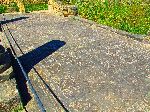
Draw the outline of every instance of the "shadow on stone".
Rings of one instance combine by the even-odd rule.
[[[5,52],[5,48],[1,45],[0,46],[0,54]]]
[[[16,84],[16,88],[18,89],[20,97],[21,97],[21,99],[23,106],[26,106],[29,101],[30,101],[32,97],[31,98],[29,91],[28,93],[28,89],[26,83],[27,82],[18,64],[16,59],[14,57],[10,49],[8,47],[7,51],[9,52],[12,62],[12,66],[14,71],[14,75],[10,78],[15,78],[17,86]]]
[[[49,86],[40,75],[34,66],[35,65],[57,50],[61,47],[65,45],[66,43],[64,41],[56,40],[52,40],[52,41],[45,44],[41,46],[26,54],[25,54],[19,58],[21,61],[24,68],[27,74],[28,73],[29,73],[32,68],[36,73],[40,79],[49,91],[55,98],[60,104],[64,109],[66,112],[70,112],[68,110],[57,96]]]
[[[2,25],[10,22],[19,21],[20,20],[30,18],[28,17],[18,17],[20,18],[16,18],[8,20],[0,21],[1,26]]]
[[[61,47],[65,45],[65,42],[63,41],[57,40],[53,40],[49,42],[44,44],[44,45],[41,46],[37,48],[32,51],[27,53],[20,57],[19,58],[26,72],[26,73],[30,73],[29,72],[34,66],[35,65],[48,56],[59,49]]]
[[[26,73],[28,74],[32,68],[35,72],[36,72],[40,79],[49,91],[55,98],[60,104],[64,109],[66,112],[70,112],[65,107],[61,101],[53,91],[43,79],[38,72],[34,66],[35,65],[45,58],[53,53],[66,44],[64,41],[57,40],[53,40],[33,50],[32,51],[25,54],[23,52],[20,48],[20,52],[21,51],[23,55],[19,57],[19,59],[21,62]],[[20,69],[20,67],[19,67],[17,62],[14,58],[12,54],[13,65],[15,73],[14,77],[15,77],[17,83],[17,87],[19,91],[23,105],[24,107],[31,99],[31,97],[29,93],[28,92],[27,86],[26,84],[26,80]]]

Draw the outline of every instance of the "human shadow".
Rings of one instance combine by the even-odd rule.
[[[29,92],[28,91],[27,85],[26,84],[26,80],[17,62],[17,61],[12,53],[11,49],[7,48],[7,52],[8,52],[11,59],[11,64],[13,68],[14,75],[11,76],[10,79],[15,78],[16,82],[16,87],[18,90],[21,100],[21,101],[24,107],[25,106],[26,106],[29,101],[30,101],[32,97],[31,97]],[[16,21],[29,18],[30,17],[18,17],[20,18],[16,18],[8,20],[0,21],[0,32],[4,31],[3,30],[2,25],[6,24],[7,23]]]
[[[15,39],[11,33],[11,31],[9,31],[10,34],[13,40],[19,49],[20,51],[23,55],[19,57],[20,62],[21,60],[21,64],[22,64],[24,69],[27,74],[29,73],[32,68],[38,76],[49,91],[55,98],[60,104],[63,107],[66,112],[69,112],[67,108],[65,107],[61,101],[49,86],[43,79],[38,72],[34,66],[35,65],[48,56],[66,44],[64,41],[57,40],[53,40],[50,42],[46,43],[43,45],[26,54],[25,54],[17,43]],[[25,110],[27,111],[25,107],[27,104],[31,99],[31,97],[29,93],[28,94],[28,89],[26,84],[26,80],[21,70],[19,65],[18,64],[16,59],[15,59],[12,54],[12,63],[14,70],[15,74],[14,76],[16,80],[17,86],[18,89],[21,97],[21,100]],[[11,53],[11,50],[10,51]]]
[[[14,74],[10,77],[10,79],[15,78],[16,82],[16,87],[18,90],[21,100],[23,107],[25,107],[29,101],[30,101],[32,97],[31,98],[29,91],[28,93],[28,89],[26,83],[27,82],[22,72],[20,67],[17,62],[17,61],[14,56],[10,48],[7,48],[7,52],[8,52],[11,59],[11,66],[12,64]]]
[[[19,17],[17,18],[12,18],[14,19],[0,21],[0,23],[1,25],[12,22],[17,21],[24,19],[30,18],[28,17]]]
[[[37,74],[44,84],[48,89],[56,98],[59,102],[61,102],[57,97],[50,87],[49,87],[37,71],[35,67],[34,69],[34,65],[35,65],[48,56],[59,49],[60,48],[66,44],[64,41],[57,40],[53,40],[49,42],[48,42],[41,46],[25,54],[24,54],[22,50],[23,55],[19,57],[20,62],[21,60],[21,64],[22,64],[24,69],[27,74],[29,73],[32,68]],[[26,83],[27,82],[21,70],[19,65],[18,65],[17,61],[13,55],[10,49],[7,49],[7,50],[9,53],[11,57],[13,69],[14,71],[14,75],[10,78],[15,78],[16,80],[17,85],[16,86],[19,92],[23,106],[26,106],[27,104],[31,99],[32,98],[29,93],[28,90]],[[63,105],[62,102],[61,105]]]
[[[48,42],[41,46],[23,55],[19,57],[19,59],[21,62],[27,74],[28,72],[29,74],[29,72],[34,66],[35,65],[48,56],[59,49],[61,47],[65,45],[65,42],[63,41],[57,40],[53,40],[49,42]]]

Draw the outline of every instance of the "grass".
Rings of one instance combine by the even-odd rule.
[[[48,10],[48,4],[42,3],[38,3],[40,4],[25,4],[25,11],[28,12],[36,11],[41,10]],[[7,6],[5,5],[0,5],[0,13],[5,13],[7,10]],[[10,3],[8,7],[13,7],[17,13],[19,10],[19,9],[16,3],[11,3],[11,5]]]
[[[77,0],[61,0],[66,4],[73,4],[77,5],[80,17],[87,18],[87,19],[92,20],[98,23],[113,27],[114,28],[137,34],[147,34],[147,33],[150,29],[150,3],[143,0],[131,0],[125,0],[122,2],[119,1],[121,0],[106,0],[103,2],[101,2],[101,0]],[[46,10],[48,9],[48,5],[43,3],[40,4],[25,4],[26,13],[27,12],[29,12],[41,10]],[[6,12],[7,8],[6,6],[2,5],[0,5],[0,13],[2,13]],[[14,7],[16,7],[16,11],[18,11],[17,7],[14,3]]]
[[[48,4],[25,4],[25,8],[26,12],[29,12],[43,10],[48,10]]]
[[[133,1],[133,2],[129,4],[126,0],[126,2],[117,2],[105,0],[105,2],[99,2],[99,0],[89,0],[85,2],[74,2],[78,7],[79,11],[79,15],[84,18],[95,21],[95,22],[109,26],[122,30],[124,30],[128,32],[139,34],[146,34],[149,29],[150,31],[150,4],[149,4],[145,2],[145,3],[140,0]]]
[[[7,8],[5,5],[0,5],[0,14],[3,13],[5,13]]]

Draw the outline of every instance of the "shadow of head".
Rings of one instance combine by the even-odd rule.
[[[18,58],[20,59],[23,66],[26,72],[28,73],[34,66],[35,65],[48,56],[59,49],[60,48],[66,44],[64,41],[57,40],[53,40],[49,42],[48,42],[41,46],[25,54]]]

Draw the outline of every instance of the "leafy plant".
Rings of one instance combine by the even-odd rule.
[[[48,4],[25,4],[25,8],[26,12],[38,11],[39,10],[48,10]]]
[[[98,23],[106,25],[123,30],[134,33],[139,34],[146,34],[147,32],[150,28],[150,4],[141,0],[131,0],[133,1],[126,0],[122,1],[116,0],[106,0],[103,2],[102,2],[99,0],[87,0],[85,3],[83,0],[80,2],[77,1],[73,4],[76,4],[78,7],[79,14],[81,17],[89,19],[97,22]]]
[[[5,13],[7,8],[5,5],[0,5],[0,14],[3,13]]]
[[[130,32],[138,34],[146,34],[149,29],[150,31],[150,6],[149,2],[142,0],[122,0],[124,1],[118,0],[103,0],[103,3],[102,0],[63,0],[61,1],[65,4],[75,4],[78,8],[78,12],[81,17],[89,19],[101,24],[107,25],[112,27]],[[41,10],[47,10],[48,8],[48,4],[46,3],[41,3],[35,4],[27,3],[29,4],[25,4],[26,13],[27,12],[29,12]],[[7,7],[3,5],[0,5],[0,13],[2,13],[6,12]],[[19,10],[16,4],[12,4],[12,7],[16,7],[16,11],[18,11]]]

